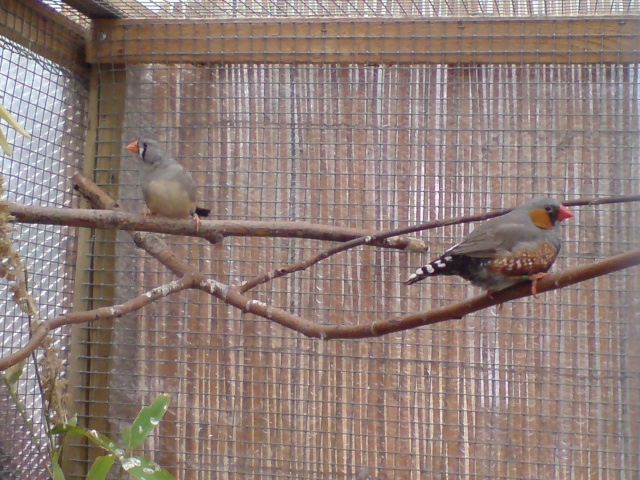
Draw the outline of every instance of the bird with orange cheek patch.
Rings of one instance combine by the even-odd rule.
[[[551,198],[538,198],[520,206],[502,216],[491,219],[481,224],[459,243],[449,249],[437,259],[419,268],[404,284],[410,285],[432,276],[445,275],[457,275],[486,290],[490,293],[499,291],[525,281],[532,281],[532,292],[535,296],[537,292],[536,281],[545,276],[555,261],[561,247],[561,239],[558,229],[560,221],[573,217],[572,212],[556,200]]]

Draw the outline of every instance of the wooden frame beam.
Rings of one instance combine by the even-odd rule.
[[[138,16],[147,17],[154,17],[158,15],[153,9],[153,5],[147,2],[151,6],[147,7],[144,3],[136,3],[125,0],[112,0],[106,1],[102,0],[61,0],[67,5],[79,12],[92,19],[105,18],[122,18]]]
[[[86,62],[86,49],[87,37],[89,32],[60,13],[45,5],[35,0],[1,0],[0,5],[0,35],[5,37],[15,42],[77,74],[88,77],[90,66]]]
[[[88,50],[88,62],[94,63],[346,63],[395,64],[520,63],[635,63],[640,61],[640,17],[628,16],[620,17],[603,16],[597,17],[425,19],[355,19],[333,18],[320,19],[214,20],[155,19],[143,20],[96,19]]]
[[[115,5],[110,2],[106,3],[101,3],[91,0],[62,0],[65,4],[92,19],[99,18],[122,18],[125,16],[116,3]]]

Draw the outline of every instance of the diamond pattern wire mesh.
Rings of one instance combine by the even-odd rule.
[[[161,391],[173,398],[169,412],[143,452],[182,479],[239,478],[555,478],[636,478],[640,473],[640,349],[637,267],[532,299],[523,299],[455,321],[375,339],[325,342],[305,338],[266,321],[240,313],[204,294],[182,292],[117,321],[84,327],[92,340],[89,362],[74,364],[88,383],[78,386],[81,421],[115,434]],[[137,160],[121,147],[141,135],[154,137],[193,172],[204,204],[216,219],[305,221],[380,230],[509,206],[541,194],[567,198],[635,193],[640,188],[638,64],[497,64],[488,59],[480,65],[274,64],[238,64],[230,50],[223,65],[139,63],[96,64],[99,75],[97,146],[111,148],[98,149],[95,172],[107,189],[116,181],[119,203],[132,213],[142,209]],[[435,308],[479,293],[458,278],[439,278],[406,289],[400,283],[417,267],[457,241],[471,227],[457,226],[422,233],[431,250],[425,255],[369,248],[354,250],[256,289],[254,296],[317,322],[340,323],[366,322]],[[157,19],[159,39],[165,19],[344,16],[534,16],[638,13],[638,2],[242,2],[95,2],[117,16]],[[164,236],[177,253],[221,281],[232,284],[317,253],[325,243],[298,239],[231,238],[213,246],[201,240]],[[640,231],[639,210],[635,203],[575,209],[576,217],[563,226],[564,248],[553,270],[559,271],[635,248]],[[117,303],[174,279],[163,266],[134,247],[127,235],[117,234],[113,284],[101,284],[101,269],[92,270],[91,302],[107,302],[98,292],[113,286]],[[89,463],[79,447],[67,452],[76,463]],[[189,37],[166,48],[189,53]]]
[[[2,87],[2,103],[32,135],[26,139],[2,124],[9,143],[14,147],[12,156],[3,154],[0,160],[6,200],[21,204],[47,206],[72,206],[71,174],[81,165],[86,125],[86,86],[57,67],[9,41],[0,40],[0,83]],[[75,246],[75,228],[17,224],[11,237],[27,268],[30,290],[42,319],[51,318],[69,311],[74,284]],[[36,439],[41,448],[34,443],[26,425],[8,394],[5,384],[0,384],[0,430],[6,434],[0,435],[0,471],[3,479],[47,479],[44,463],[48,461],[45,438],[46,432],[41,412],[42,402],[35,376],[35,367],[31,358],[26,365],[24,374],[15,389],[26,409],[26,414],[34,425]],[[3,356],[25,343],[29,333],[29,318],[10,300],[11,294],[4,280],[0,288],[0,334]],[[69,329],[65,328],[53,333],[54,345],[62,350],[62,356],[66,357]]]

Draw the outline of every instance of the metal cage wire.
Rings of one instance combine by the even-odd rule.
[[[102,44],[96,34],[89,53],[97,76],[95,177],[131,213],[142,209],[138,161],[122,147],[140,136],[155,138],[194,175],[202,201],[216,219],[301,221],[380,230],[515,205],[539,194],[567,198],[631,194],[640,188],[638,63],[626,60],[635,53],[626,34],[613,31],[587,64],[575,60],[590,47],[575,30],[555,44],[561,51],[520,53],[518,45],[491,40],[501,24],[481,22],[471,34],[443,27],[439,42],[425,43],[417,27],[373,31],[366,19],[409,17],[541,17],[539,37],[550,35],[543,21],[552,16],[636,14],[638,2],[241,2],[90,2],[86,8],[105,9],[125,20],[142,19],[139,25],[113,26]],[[87,357],[69,365],[87,382],[77,386],[76,401],[88,427],[114,434],[159,392],[171,394],[170,411],[143,452],[182,479],[237,478],[457,478],[635,478],[640,472],[640,345],[638,328],[637,267],[557,291],[516,301],[454,321],[375,339],[325,342],[308,339],[262,319],[246,315],[201,293],[182,292],[117,321],[78,327],[87,333]],[[315,322],[362,323],[442,306],[479,293],[458,278],[437,278],[409,288],[400,284],[417,267],[453,244],[472,227],[461,225],[421,233],[431,250],[425,255],[363,247],[328,259],[308,270],[270,282],[252,291],[255,299],[277,305]],[[194,238],[163,236],[175,252],[224,283],[233,284],[315,254],[327,245],[311,239],[233,237],[216,246]],[[93,306],[121,302],[174,279],[171,273],[120,234],[92,237],[93,264],[85,300]],[[575,218],[563,225],[564,248],[553,269],[559,271],[631,249],[640,233],[637,203],[575,208]],[[295,20],[340,17],[345,39],[360,35],[352,61],[340,60],[329,39],[315,40]],[[207,37],[180,20],[228,19],[236,35]],[[416,46],[413,57],[398,63],[379,62],[379,49],[395,43]],[[275,30],[305,39],[293,43],[262,28],[256,17],[284,20]],[[81,444],[67,453],[78,464],[91,462]],[[424,51],[448,59],[419,62]],[[93,33],[112,26],[101,19]]]
[[[87,85],[66,71],[12,42],[1,39],[0,44],[0,82],[3,86],[2,102],[31,133],[31,138],[23,138],[10,128],[7,133],[8,143],[14,147],[13,156],[3,155],[0,161],[5,192],[4,200],[23,204],[69,207],[73,205],[70,175],[80,166],[87,123],[86,113]],[[69,311],[74,283],[76,249],[74,228],[39,225],[15,225],[12,236],[15,247],[23,259],[30,292],[36,304],[41,318],[51,318]],[[43,463],[48,461],[46,450],[42,448],[46,438],[46,427],[41,415],[42,401],[35,374],[35,366],[31,358],[25,366],[25,372],[15,388],[34,426],[35,441],[9,396],[4,382],[0,388],[1,411],[0,426],[8,434],[0,436],[0,471],[3,479],[23,478],[26,473],[33,479],[45,478],[46,472]],[[29,334],[29,325],[33,321],[10,300],[12,295],[8,285],[3,282],[0,325],[3,352],[8,352],[24,343]],[[52,334],[54,346],[60,349],[62,358],[66,360],[70,328],[64,328]],[[59,372],[63,378],[67,372]]]

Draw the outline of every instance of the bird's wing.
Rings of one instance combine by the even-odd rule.
[[[452,255],[463,255],[480,258],[491,258],[500,253],[510,252],[515,246],[537,241],[541,235],[538,231],[520,223],[503,223],[495,225],[483,225],[472,232],[461,242],[448,250],[445,254]]]

